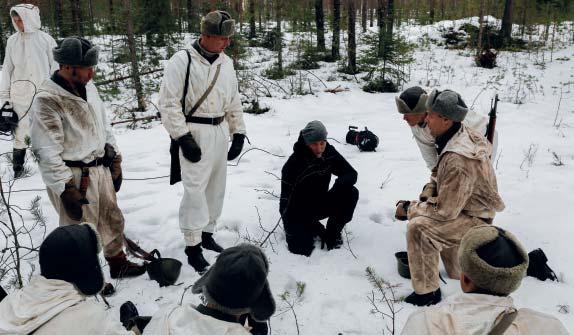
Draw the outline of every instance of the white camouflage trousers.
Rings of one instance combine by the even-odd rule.
[[[179,223],[187,246],[193,246],[201,243],[202,232],[213,232],[217,221],[221,214],[225,195],[227,162],[227,151],[229,139],[228,123],[224,121],[218,125],[210,125],[191,123],[186,123],[193,137],[201,149],[202,154],[199,162],[193,163],[184,158],[180,150],[181,177],[184,188],[184,194],[180,205],[179,216]]]

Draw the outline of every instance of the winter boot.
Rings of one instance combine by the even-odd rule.
[[[20,178],[22,175],[24,171],[24,163],[26,154],[26,150],[25,148],[23,149],[13,149],[13,164],[14,178]]]
[[[130,301],[127,301],[121,305],[120,310],[120,320],[123,326],[127,329],[128,323],[132,318],[139,316],[139,313],[135,305]]]
[[[202,233],[202,239],[201,246],[206,249],[214,251],[218,253],[219,253],[224,250],[223,249],[220,245],[217,244],[213,238],[213,233],[203,232]]]
[[[141,275],[145,273],[146,269],[145,265],[139,265],[128,260],[125,253],[122,250],[118,255],[111,257],[106,257],[109,267],[110,271],[110,275],[112,279],[120,278],[133,277]]]
[[[106,283],[105,282],[104,287],[100,293],[103,297],[107,297],[111,296],[116,293],[114,286],[110,283]]]
[[[330,235],[328,234],[325,239],[324,243],[326,244],[327,250],[338,249],[340,249],[343,244],[343,241],[340,233],[338,234]]]
[[[405,298],[405,302],[418,306],[429,306],[434,305],[441,301],[441,292],[438,288],[436,291],[425,294],[418,294],[415,292],[411,293],[408,297]]]
[[[197,245],[193,246],[188,246],[185,248],[185,252],[188,257],[188,263],[193,267],[195,271],[201,274],[205,273],[209,264],[203,256],[202,251],[201,245]]]

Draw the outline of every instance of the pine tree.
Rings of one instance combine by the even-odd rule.
[[[324,30],[325,32],[324,25],[323,0],[315,0],[315,17],[317,33],[317,47],[318,51],[323,52],[326,50],[325,43]]]

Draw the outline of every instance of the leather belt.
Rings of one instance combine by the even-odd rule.
[[[225,117],[223,116],[218,117],[214,118],[199,117],[193,116],[187,116],[186,118],[186,122],[193,123],[203,124],[214,125],[218,125],[223,121]]]
[[[98,158],[90,162],[86,163],[85,163],[81,161],[69,161],[65,160],[64,162],[66,166],[71,167],[81,168],[90,167],[94,167],[99,166],[104,164],[103,156],[102,158]]]

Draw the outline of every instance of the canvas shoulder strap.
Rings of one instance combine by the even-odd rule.
[[[489,335],[503,335],[517,317],[518,311],[515,310],[511,312],[504,314],[500,322],[493,327],[489,333]]]
[[[186,52],[187,57],[188,61],[185,78],[184,79],[184,88],[183,95],[181,99],[182,112],[185,116],[185,102],[189,87],[189,76],[190,72],[191,56],[188,50],[185,50]]]
[[[201,105],[203,103],[214,87],[219,76],[221,67],[221,63],[217,65],[216,72],[212,81],[207,89],[197,102],[195,104],[190,111],[188,115],[189,116],[191,116]]]
[[[201,105],[203,103],[214,87],[216,83],[219,76],[221,67],[221,63],[217,65],[216,72],[210,84],[207,89],[199,99],[194,105],[188,114],[186,114],[185,101],[189,87],[189,78],[190,70],[191,56],[188,50],[186,50],[187,55],[188,59],[188,63],[186,73],[183,95],[181,101],[182,109],[182,113],[188,117],[194,114],[195,112]]]

